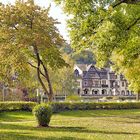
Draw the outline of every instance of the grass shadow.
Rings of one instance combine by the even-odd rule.
[[[2,132],[4,133],[0,133],[0,138],[2,138],[2,140],[9,140],[9,136],[10,138],[10,140],[85,140],[83,139],[70,136],[63,136],[59,137],[51,136],[53,137],[50,136],[46,137],[32,136],[28,133],[25,133],[21,132],[23,133],[18,133],[18,134],[15,132]]]
[[[85,127],[75,127],[59,126],[60,127],[56,126],[52,126],[47,128],[43,127],[39,128],[38,127],[26,126],[22,125],[8,124],[0,124],[1,129],[12,130],[17,130],[28,131],[26,130],[33,131],[40,131],[51,132],[49,131],[54,132],[72,132],[83,133],[92,134],[96,133],[105,134],[120,134],[129,135],[127,134],[132,135],[137,135],[137,133],[128,132],[118,131],[112,131],[108,130],[110,131],[100,130],[90,130]]]
[[[57,114],[65,117],[119,117],[117,116],[121,117],[124,117],[129,114],[130,116],[131,114],[131,117],[139,116],[140,119],[140,111],[139,109],[135,109],[133,110],[83,110],[79,111],[81,110],[69,111],[59,112],[61,113]]]
[[[14,122],[16,119],[16,121],[31,120],[33,119],[33,116],[31,112],[17,111],[13,111],[15,112],[1,112],[0,115],[0,122],[6,122],[4,121],[9,122]]]

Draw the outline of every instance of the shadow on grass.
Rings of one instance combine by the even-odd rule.
[[[124,123],[127,123],[127,124],[139,124],[140,123],[140,116],[125,116],[125,117],[120,117],[121,119],[123,119],[123,120],[110,120],[111,122],[122,123],[124,124]],[[124,120],[125,119],[125,120]]]
[[[31,112],[19,111],[15,111],[13,112],[1,112],[0,115],[0,122],[4,121],[3,122],[5,121],[8,122],[14,122],[15,120],[18,121],[29,120],[33,119],[33,116]]]
[[[140,115],[137,115],[133,116],[127,116],[123,117],[123,118],[135,120],[139,120],[140,122]]]
[[[54,116],[57,115],[55,116],[59,115],[63,117],[121,117],[133,119],[140,119],[140,109],[135,109],[133,110],[80,110],[70,111],[66,111],[58,113],[55,113]],[[14,112],[4,112],[0,113],[0,121],[3,122],[1,121],[14,122],[16,119],[16,121],[25,120],[33,120],[34,118],[31,112],[20,111]]]
[[[2,140],[9,140],[10,137],[10,140],[84,140],[84,139],[72,137],[71,135],[70,137],[68,136],[69,137],[63,136],[59,137],[51,136],[53,137],[50,136],[46,137],[32,136],[28,133],[23,133],[19,132],[21,133],[9,132],[5,132],[1,133],[0,131],[0,138],[2,138]]]
[[[27,130],[32,131],[40,131],[45,132],[43,131],[48,132],[70,132],[85,133],[92,134],[96,133],[105,134],[120,134],[129,135],[127,134],[132,135],[137,135],[137,133],[133,133],[120,131],[121,132],[116,131],[112,131],[108,130],[110,131],[100,130],[89,130],[84,127],[66,127],[68,126],[64,127],[65,126],[60,127],[56,127],[54,126],[46,128],[42,127],[41,128],[35,127],[26,126],[22,125],[8,124],[0,124],[0,128],[2,129],[11,130],[16,130],[29,131]]]

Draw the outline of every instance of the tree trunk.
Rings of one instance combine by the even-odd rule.
[[[52,86],[48,72],[47,68],[44,66],[43,61],[42,63],[44,70],[47,82],[48,82],[49,94],[49,101],[52,101],[53,99],[53,91]]]
[[[37,73],[38,79],[42,87],[46,93],[48,97],[48,100],[51,102],[53,99],[53,92],[52,87],[49,76],[47,69],[44,64],[42,60],[40,58],[37,46],[35,45],[33,45],[35,54],[37,58],[37,66],[36,70],[37,68]],[[43,84],[43,80],[41,78],[40,74],[42,74],[46,80],[48,84],[49,92],[48,91],[44,83]],[[42,73],[40,69],[40,67],[42,64],[45,74]]]

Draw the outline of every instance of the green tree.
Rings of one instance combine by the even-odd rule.
[[[16,0],[14,5],[9,4],[5,5],[0,3],[0,69],[1,67],[0,76],[1,80],[10,81],[12,76],[15,72],[18,73],[18,80],[22,83],[27,83],[31,82],[35,80],[34,73],[34,69],[36,72],[37,78],[45,92],[46,92],[50,101],[52,101],[53,97],[53,91],[52,86],[48,72],[48,66],[53,69],[60,68],[67,65],[63,59],[59,50],[60,46],[62,46],[64,42],[57,29],[55,25],[59,23],[49,16],[49,8],[46,9],[39,6],[34,3],[34,0]]]
[[[75,0],[77,1],[69,0],[54,0],[59,4],[61,4],[67,14],[71,15],[68,21],[68,25],[70,29],[70,35],[71,39],[72,47],[78,50],[82,48],[83,49],[88,48],[92,49],[97,61],[97,65],[101,67],[105,66],[108,62],[112,62],[111,64],[117,73],[118,72],[124,74],[129,83],[130,88],[134,91],[140,93],[140,1],[138,0]]]
[[[74,69],[74,63],[70,56],[66,54],[63,54],[63,57],[65,61],[69,64],[69,67],[65,67],[60,69],[52,70],[50,68],[49,72],[52,73],[51,76],[52,74],[51,78],[52,84],[54,91],[54,93],[58,95],[58,94],[62,95],[67,94],[67,95],[74,94],[77,84],[76,86],[76,80],[74,76],[74,72],[73,67]]]

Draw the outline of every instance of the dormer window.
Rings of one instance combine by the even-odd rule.
[[[74,72],[75,76],[78,77],[79,77],[79,71],[76,69]]]

